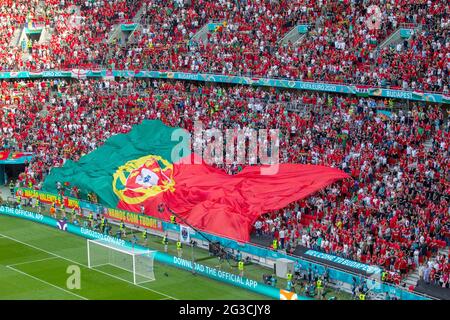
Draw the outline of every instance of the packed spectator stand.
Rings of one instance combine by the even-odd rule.
[[[193,120],[201,120],[205,127],[226,128],[233,127],[280,128],[285,139],[281,146],[283,162],[322,164],[342,168],[353,177],[278,212],[269,212],[255,223],[255,236],[279,240],[279,248],[292,252],[299,245],[369,264],[381,266],[389,272],[385,280],[399,284],[405,275],[419,268],[423,278],[442,287],[449,287],[449,255],[439,256],[438,251],[449,246],[450,184],[449,164],[450,126],[448,109],[436,105],[413,104],[407,109],[395,109],[396,105],[386,100],[238,86],[206,85],[196,83],[149,80],[89,80],[73,81],[55,79],[45,80],[0,82],[0,149],[34,152],[35,157],[20,177],[19,185],[39,188],[51,168],[63,165],[66,159],[76,160],[95,149],[113,134],[128,132],[132,125],[146,119],[160,119],[167,124],[193,130]],[[450,47],[449,40],[449,4],[445,1],[370,1],[381,8],[380,20],[372,20],[364,1],[257,1],[151,0],[103,1],[51,0],[12,1],[0,3],[0,71],[90,68],[203,72],[354,84],[448,93]],[[10,41],[19,27],[47,26],[53,30],[49,41],[10,46]],[[378,45],[405,23],[417,26],[411,39],[395,46],[379,49]],[[133,21],[137,13],[140,27],[129,43],[108,38],[116,25]],[[279,41],[297,24],[307,24],[310,32],[296,44],[281,45]],[[221,22],[204,40],[194,40],[194,35],[209,21]],[[230,174],[238,173],[240,166],[234,165],[223,168]],[[291,105],[302,106],[301,112],[290,110]],[[391,116],[380,114],[377,110],[391,110]],[[376,22],[381,24],[378,29],[370,25]]]
[[[390,281],[400,283],[401,277],[436,255],[439,248],[445,248],[449,240],[449,161],[450,125],[446,109],[435,106],[415,106],[407,111],[399,110],[387,118],[376,111],[389,109],[389,101],[352,97],[324,95],[294,91],[278,91],[242,86],[203,85],[185,82],[172,82],[147,80],[90,80],[70,82],[65,80],[38,80],[40,81],[2,82],[1,135],[0,141],[2,148],[35,153],[35,157],[20,177],[21,185],[39,188],[51,168],[61,166],[67,158],[75,160],[95,149],[113,134],[129,132],[132,125],[146,119],[160,119],[170,126],[180,126],[192,131],[195,119],[202,121],[205,127],[226,128],[241,127],[282,129],[284,138],[281,142],[281,162],[322,164],[342,168],[354,178],[333,186],[307,199],[278,212],[268,213],[255,223],[255,233],[278,240],[279,248],[291,252],[300,245],[369,264],[378,265],[393,273]],[[238,172],[241,167],[236,164],[225,168],[230,175]],[[304,106],[302,113],[289,111],[292,104]],[[448,279],[448,269],[446,264],[441,279]]]
[[[85,68],[93,68],[206,72],[224,74],[281,78],[389,87],[418,91],[432,91],[448,93],[449,59],[450,55],[448,5],[446,1],[359,1],[319,1],[299,0],[293,1],[275,0],[219,1],[191,0],[165,1],[158,0],[70,1],[45,0],[41,1],[2,1],[0,35],[3,43],[0,55],[0,70],[43,70]],[[22,48],[20,44],[9,47],[14,31],[21,27],[34,25],[47,26],[53,31],[48,41],[33,41]],[[414,33],[411,38],[393,47],[378,48],[381,43],[403,24],[410,25]],[[280,44],[280,40],[299,23],[309,25],[309,33],[297,43]],[[119,24],[135,23],[141,26],[126,40],[109,38]],[[211,21],[221,22],[203,39],[194,37],[199,30]]]

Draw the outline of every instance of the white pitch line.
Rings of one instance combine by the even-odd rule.
[[[41,279],[22,271],[15,268],[11,266],[6,266],[6,268],[7,268],[14,271],[29,277],[48,285],[55,288],[63,291],[84,300],[88,300],[88,299],[84,297],[67,290],[61,287],[55,285],[46,281]]]
[[[35,249],[46,253],[70,262],[76,264],[83,266],[87,268],[109,276],[128,283],[139,287],[147,290],[175,300],[179,300],[166,294],[160,292],[140,285],[136,285],[133,283],[126,280],[94,268],[90,268],[87,266],[83,264],[78,262],[61,256],[43,249],[29,244],[19,240],[0,233],[0,236],[17,242]]]
[[[166,295],[167,294],[160,293],[156,291],[142,286],[138,284],[135,284],[132,282],[114,275],[108,273],[101,270],[99,270],[94,267],[95,268],[90,268],[88,269],[93,270],[106,275],[110,276],[114,278],[128,283],[142,288],[145,289],[150,290],[161,295],[163,295],[167,297],[166,299],[176,299],[171,297]],[[121,267],[120,269],[122,269]]]
[[[29,261],[13,264],[8,265],[6,266],[12,267],[20,265],[29,264],[39,262],[55,259],[59,258],[60,257],[52,256],[54,257],[50,257],[42,259],[35,260]]]

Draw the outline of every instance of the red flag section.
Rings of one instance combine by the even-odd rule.
[[[241,241],[249,241],[252,227],[257,218],[263,214],[282,208],[295,201],[305,198],[314,193],[339,180],[349,178],[347,174],[337,169],[323,166],[290,164],[280,164],[278,172],[273,175],[261,175],[259,166],[247,166],[239,174],[229,175],[222,170],[203,164],[173,164],[173,176],[174,186],[138,204],[127,203],[122,200],[118,203],[118,208],[140,213],[143,205],[145,209],[145,213],[163,219],[168,220],[171,214],[167,209],[163,213],[159,209],[162,204],[172,210],[190,224],[204,231]]]

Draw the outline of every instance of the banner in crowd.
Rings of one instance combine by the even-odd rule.
[[[350,178],[346,173],[336,168],[314,165],[292,164],[277,164],[275,172],[264,174],[265,166],[246,166],[237,175],[228,175],[224,171],[205,163],[191,164],[191,159],[201,157],[192,154],[187,132],[182,128],[169,127],[158,120],[144,120],[141,124],[135,125],[129,133],[115,135],[107,140],[103,145],[76,162],[67,159],[63,167],[53,169],[44,181],[42,189],[48,192],[56,192],[57,181],[66,181],[84,191],[89,190],[97,195],[100,203],[109,208],[115,208],[133,212],[145,212],[158,219],[169,220],[171,213],[166,208],[173,210],[188,224],[200,229],[241,241],[249,241],[253,221],[262,214],[283,208],[291,203],[304,198],[339,180]],[[183,153],[173,160],[174,149]],[[185,136],[181,141],[172,138],[177,134]]]
[[[80,200],[75,198],[64,196],[64,197],[60,195],[56,194],[28,188],[18,188],[15,194],[27,199],[38,199],[41,203],[48,204],[53,204],[53,203],[57,206],[61,206],[61,202],[67,208],[80,208]]]
[[[30,161],[33,157],[33,153],[29,152],[13,152],[9,150],[0,150],[0,164],[23,164]]]
[[[26,71],[14,72],[0,72],[0,79],[5,79],[54,78],[70,78],[81,79],[102,77],[144,78],[168,79],[196,81],[261,86],[303,90],[325,92],[351,94],[359,96],[376,97],[428,102],[450,104],[450,98],[448,94],[417,92],[404,90],[351,85],[292,80],[234,76],[229,76],[217,74],[194,73],[180,72],[164,72],[145,70],[98,70],[74,69],[71,71],[45,71],[38,73],[31,73]]]
[[[137,226],[160,231],[163,231],[162,221],[147,215],[139,214],[118,209],[106,208],[106,206],[103,210],[103,215],[107,218],[122,221],[127,224],[131,224]]]
[[[130,23],[128,24],[121,24],[121,31],[126,32],[131,32],[135,30],[137,26],[137,24],[135,23]]]
[[[340,257],[335,256],[330,254],[313,250],[308,250],[304,253],[307,255],[339,264],[343,266],[346,266],[363,271],[370,274],[378,273],[382,273],[380,268],[375,266],[369,265],[355,261],[350,260]]]
[[[186,243],[190,243],[191,239],[190,234],[191,236],[191,228],[183,225],[180,225],[180,238],[181,242]]]

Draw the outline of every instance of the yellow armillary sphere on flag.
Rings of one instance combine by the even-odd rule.
[[[168,161],[159,156],[153,155],[149,155],[133,160],[129,161],[125,164],[119,167],[117,171],[113,174],[113,190],[120,200],[128,204],[139,204],[163,192],[170,191],[174,191],[175,182],[173,179],[173,165]]]

